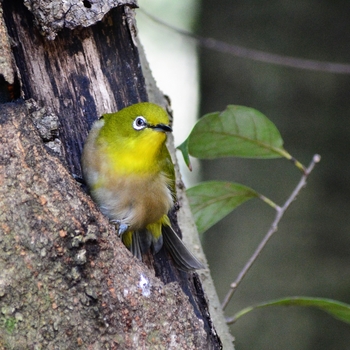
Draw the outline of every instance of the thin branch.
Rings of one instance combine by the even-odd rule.
[[[300,58],[275,54],[259,50],[251,49],[237,45],[231,44],[215,39],[201,36],[179,28],[169,24],[150,14],[142,9],[138,9],[155,22],[172,30],[182,35],[195,40],[200,46],[220,52],[229,54],[237,57],[249,59],[261,62],[294,68],[340,74],[350,74],[350,64],[337,63]]]
[[[301,190],[306,184],[307,179],[314,167],[320,160],[320,156],[316,154],[313,157],[313,159],[290,196],[286,201],[282,207],[277,206],[275,207],[276,215],[274,220],[270,228],[265,236],[251,257],[241,271],[234,282],[230,285],[230,289],[224,299],[222,305],[223,311],[227,306],[238,286],[241,282],[253,264],[257,259],[263,249],[272,236],[278,229],[278,225],[284,214],[289,207],[292,202],[294,201]]]

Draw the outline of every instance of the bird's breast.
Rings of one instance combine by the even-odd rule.
[[[111,219],[118,220],[130,226],[130,230],[144,229],[148,224],[156,223],[165,213],[166,215],[173,205],[173,199],[169,187],[169,180],[164,174],[160,173],[152,176],[130,176],[112,177],[109,179],[105,179],[104,183],[94,190],[93,189],[92,195],[100,207],[102,212]]]

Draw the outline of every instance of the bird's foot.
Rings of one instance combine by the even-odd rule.
[[[119,237],[124,234],[124,233],[128,231],[129,227],[130,226],[126,224],[121,222],[120,220],[111,220],[111,223],[115,224],[117,229],[118,235]]]

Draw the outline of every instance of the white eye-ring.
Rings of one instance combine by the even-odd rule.
[[[138,131],[139,130],[141,130],[147,127],[147,120],[142,116],[137,116],[134,121],[133,124],[133,128]]]

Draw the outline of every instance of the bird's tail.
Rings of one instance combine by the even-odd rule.
[[[124,243],[134,256],[140,260],[142,260],[142,255],[148,252],[150,248],[156,253],[160,250],[163,245],[169,253],[174,261],[175,265],[181,270],[186,271],[190,271],[204,268],[204,266],[188,249],[180,238],[176,233],[171,226],[163,225],[162,228],[162,234],[157,240],[147,229],[124,233],[122,237]]]
[[[177,267],[181,270],[185,271],[189,271],[199,269],[203,269],[204,265],[191,253],[180,238],[176,233],[171,226],[163,226],[162,228],[163,244],[173,259]]]

